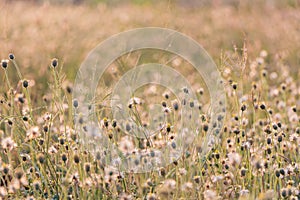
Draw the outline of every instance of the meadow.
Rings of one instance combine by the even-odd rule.
[[[0,79],[0,199],[145,199],[149,200],[162,199],[258,199],[262,200],[281,199],[300,199],[300,58],[300,2],[296,0],[282,1],[152,1],[91,1],[74,3],[59,1],[0,1]],[[101,42],[113,35],[127,30],[149,26],[173,29],[189,36],[202,45],[216,64],[224,81],[224,88],[226,95],[226,114],[223,126],[217,136],[217,140],[207,152],[203,153],[202,140],[208,133],[210,121],[209,109],[211,101],[206,84],[190,63],[175,54],[152,50],[140,50],[118,57],[106,70],[97,87],[97,95],[93,103],[101,132],[126,155],[144,152],[152,158],[156,157],[154,148],[164,149],[169,143],[174,148],[173,142],[177,139],[180,119],[187,117],[179,111],[185,106],[200,113],[191,125],[198,136],[179,158],[167,165],[146,173],[124,172],[107,162],[107,152],[92,152],[81,142],[80,133],[87,132],[87,124],[80,119],[80,102],[73,98],[74,84],[78,69],[90,51]],[[145,127],[151,126],[149,112],[151,105],[159,105],[159,116],[165,116],[155,121],[161,127],[156,134],[146,139],[137,139],[130,136],[120,127],[121,122],[112,117],[109,101],[113,88],[127,71],[144,63],[160,63],[169,65],[188,80],[197,97],[197,101],[180,102],[168,88],[149,84],[135,91],[128,107],[136,123]],[[149,160],[142,158],[133,161],[137,166]]]

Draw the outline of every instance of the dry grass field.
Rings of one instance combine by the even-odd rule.
[[[282,1],[216,1],[200,3],[196,1],[122,1],[85,2],[77,4],[57,2],[11,1],[0,1],[0,57],[1,63],[0,80],[0,199],[194,199],[291,199],[300,200],[300,11],[300,2],[296,0]],[[189,36],[201,44],[215,62],[223,77],[226,94],[227,111],[224,125],[220,131],[220,142],[216,143],[206,155],[201,154],[201,138],[196,139],[180,158],[169,165],[152,172],[143,173],[123,172],[105,163],[105,155],[93,154],[82,145],[78,133],[86,128],[84,123],[78,131],[74,124],[74,118],[78,105],[72,98],[73,84],[77,71],[89,52],[101,42],[113,35],[131,29],[144,27],[159,27],[173,29]],[[121,70],[132,68],[136,63],[159,62],[168,63],[190,80],[200,103],[194,109],[200,109],[202,114],[192,124],[202,137],[206,134],[210,119],[207,112],[210,103],[207,89],[201,78],[197,77],[189,63],[175,59],[171,54],[142,51],[120,57],[108,70],[104,81],[98,86],[99,98],[95,101],[101,131],[105,135],[124,152],[131,153],[139,148],[151,155],[152,148],[169,144],[177,137],[177,117],[183,117],[176,107],[181,108],[181,103],[175,104],[176,100],[172,94],[166,98],[164,88],[156,88],[156,94],[151,96],[152,87],[139,90],[136,94],[139,99],[162,103],[162,111],[169,115],[161,121],[162,127],[157,136],[150,138],[152,146],[147,141],[131,139],[118,127],[119,123],[108,113],[106,98],[111,92],[111,88],[125,72]],[[133,115],[143,116],[141,121],[147,121],[146,104],[134,103]],[[189,107],[194,107],[194,103],[189,102]]]

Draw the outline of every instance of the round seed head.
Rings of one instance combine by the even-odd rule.
[[[27,80],[24,80],[23,83],[23,87],[26,88],[30,85],[29,84]]]
[[[5,70],[8,66],[8,60],[2,60],[1,63],[1,65]]]
[[[9,59],[12,60],[16,59],[15,58],[14,54],[12,53],[9,54]]]
[[[51,65],[53,68],[56,68],[58,64],[58,60],[59,59],[55,58],[53,60],[52,58]]]

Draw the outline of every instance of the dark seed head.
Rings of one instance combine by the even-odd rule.
[[[194,105],[194,101],[190,101],[190,107],[193,108],[195,104]]]
[[[11,60],[15,59],[15,58],[14,54],[10,53],[9,56],[10,61]]]
[[[262,103],[260,106],[260,107],[263,111],[266,107],[265,104]]]
[[[20,180],[22,178],[23,174],[24,173],[20,170],[19,170],[15,173],[15,177]]]
[[[22,156],[22,161],[25,162],[27,161],[27,157],[26,156]]]
[[[67,160],[67,155],[66,154],[62,154],[61,158],[63,162],[66,162]]]
[[[246,169],[242,168],[244,169],[241,169],[241,175],[243,178],[246,174]]]
[[[282,197],[285,197],[283,198],[287,197],[287,190],[285,189],[284,188],[281,192]]]
[[[58,63],[58,59],[54,58],[53,60],[52,58],[51,65],[53,68],[57,67]]]
[[[38,160],[42,165],[44,163],[45,159],[44,155],[43,154],[39,154],[38,156]]]
[[[279,141],[277,142],[282,142],[283,138],[282,135],[279,135],[277,139]]]
[[[237,88],[237,83],[232,83],[232,87],[235,91]]]
[[[8,64],[7,60],[2,60],[1,65],[5,70],[8,66]]]
[[[75,100],[73,100],[73,104],[74,108],[77,108],[78,106],[78,102],[75,98]]]
[[[9,167],[8,166],[4,166],[3,168],[3,172],[4,174],[8,174],[9,172]]]
[[[84,167],[84,168],[87,174],[88,173],[91,171],[91,165],[88,163],[86,163]]]
[[[284,177],[285,173],[284,169],[280,169],[279,171],[281,175],[282,174]]]
[[[29,84],[27,80],[24,80],[23,83],[23,87],[26,88],[27,88]]]
[[[241,111],[244,112],[246,109],[246,105],[244,103],[241,107]]]
[[[177,102],[174,102],[173,105],[174,110],[177,111],[179,108],[179,106]]]
[[[23,116],[23,121],[28,121],[28,117],[27,116]]]
[[[77,165],[80,161],[80,159],[78,155],[76,153],[74,156],[74,161]]]
[[[204,124],[203,126],[203,130],[206,132],[207,132],[209,128],[208,124]]]

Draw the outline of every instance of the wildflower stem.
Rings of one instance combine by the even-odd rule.
[[[12,62],[15,67],[20,80],[24,79],[22,77],[22,75],[17,64],[15,60],[12,60]]]

